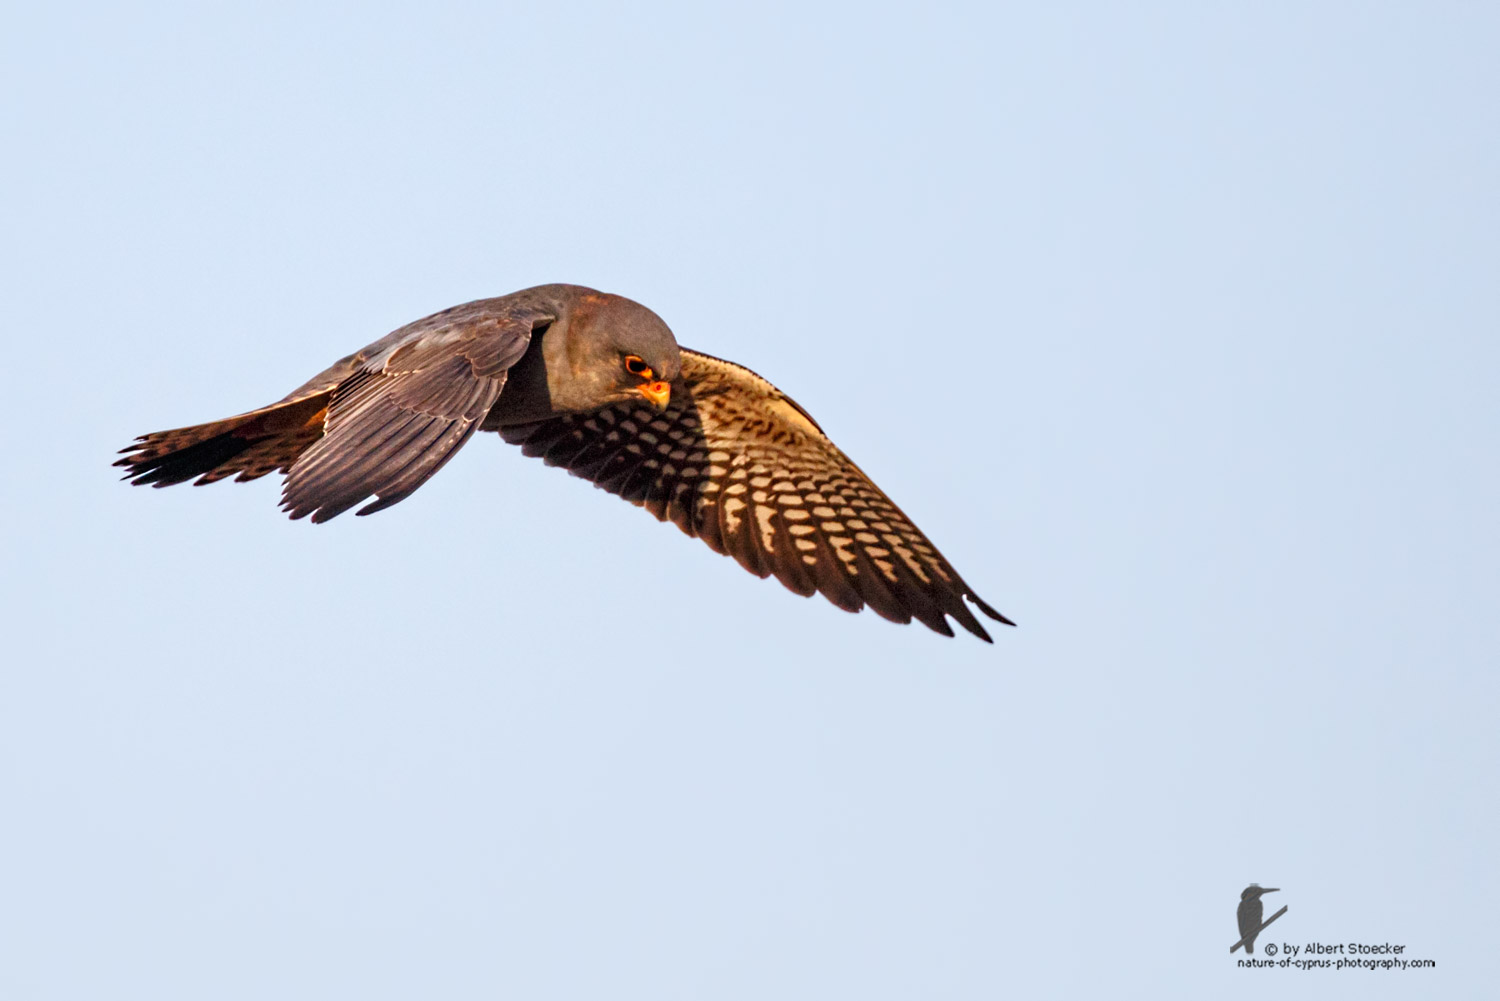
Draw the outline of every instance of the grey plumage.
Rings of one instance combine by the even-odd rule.
[[[951,637],[948,615],[986,641],[990,640],[969,605],[999,622],[1010,622],[979,598],[916,526],[839,450],[804,409],[749,369],[679,347],[669,328],[653,312],[629,300],[578,286],[550,285],[454,307],[399,329],[333,365],[274,405],[221,421],[142,436],[118,463],[135,484],[209,483],[232,475],[244,481],[278,470],[286,474],[281,506],[293,517],[325,521],[373,497],[358,513],[370,514],[407,498],[478,430],[498,431],[506,440],[646,509],[762,577],[773,575],[798,594],[822,593],[838,607],[855,612],[866,605],[898,623],[915,619]]]

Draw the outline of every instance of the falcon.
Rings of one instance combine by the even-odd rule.
[[[233,476],[239,482],[284,473],[281,507],[294,519],[328,520],[368,500],[356,513],[368,515],[404,500],[443,466],[476,431],[495,431],[510,443],[668,521],[761,578],[773,575],[799,596],[820,593],[841,609],[856,612],[866,606],[899,624],[916,620],[950,637],[949,617],[986,642],[992,641],[969,605],[997,622],[1014,625],[977,596],[930,541],[828,437],[808,412],[752,370],[680,346],[657,314],[628,298],[558,283],[453,307],[403,327],[337,362],[276,403],[226,419],[142,436],[121,452],[127,481],[163,487],[194,479],[199,486]]]

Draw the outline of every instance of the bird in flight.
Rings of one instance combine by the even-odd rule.
[[[931,542],[830,439],[804,409],[750,369],[681,347],[657,314],[628,298],[558,283],[459,305],[406,325],[330,366],[277,403],[222,420],[140,436],[116,463],[133,484],[212,483],[232,475],[244,482],[276,471],[285,475],[281,506],[295,519],[327,520],[374,497],[356,513],[368,515],[405,499],[444,465],[476,431],[495,431],[511,443],[669,521],[762,578],[772,575],[799,595],[819,594],[851,613],[866,606],[896,623],[916,619],[942,635],[954,635],[947,616],[987,642],[991,639],[968,604],[994,620],[1014,625],[975,594]]]

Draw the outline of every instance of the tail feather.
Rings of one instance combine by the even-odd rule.
[[[144,435],[121,452],[125,455],[114,464],[127,469],[124,478],[137,485],[169,486],[195,478],[198,486],[238,474],[237,481],[251,480],[278,470],[285,473],[298,457],[322,436],[324,422],[333,391],[331,387],[326,390],[219,421]]]

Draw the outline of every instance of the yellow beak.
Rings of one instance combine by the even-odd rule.
[[[670,400],[670,384],[659,380],[645,383],[638,387],[638,392],[654,405],[657,410],[665,410]]]

